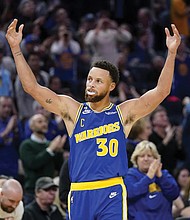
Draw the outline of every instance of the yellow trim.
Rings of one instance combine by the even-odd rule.
[[[75,191],[90,190],[94,190],[108,187],[116,185],[120,185],[123,184],[123,180],[122,177],[115,177],[117,178],[112,178],[104,180],[88,182],[71,183],[71,191]]]
[[[97,111],[92,108],[89,101],[88,103],[87,103],[87,104],[91,110],[95,112],[96,113],[101,113],[112,108],[114,104],[112,103],[111,103],[106,107],[100,111]]]
[[[83,105],[84,104],[80,104],[80,105],[77,111],[74,122],[76,124],[80,115]]]
[[[81,103],[77,111],[74,121],[74,126],[73,131],[74,131],[76,124],[78,120],[83,107],[83,104]],[[70,139],[72,137],[73,133],[72,131],[72,134],[69,135]]]
[[[121,184],[122,188],[122,195],[123,205],[122,203],[123,210],[122,211],[123,215],[122,219],[125,220],[127,220],[127,192],[126,188],[124,184]]]
[[[116,109],[118,113],[118,115],[120,119],[122,124],[124,124],[124,120],[119,106],[116,106]]]
[[[68,211],[69,219],[71,219],[70,216],[70,209],[71,195],[71,190],[68,195]]]
[[[111,109],[113,107],[113,103],[110,103],[110,105],[104,108],[104,111],[107,110]]]

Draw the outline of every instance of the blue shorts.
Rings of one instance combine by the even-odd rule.
[[[123,181],[122,177],[118,177],[105,180],[89,182],[71,183],[71,189],[68,198],[68,203],[69,219],[72,220],[127,220],[127,207],[126,188]]]

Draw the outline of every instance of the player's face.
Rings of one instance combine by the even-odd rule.
[[[105,98],[107,96],[109,96],[110,91],[114,89],[115,85],[116,84],[112,82],[109,72],[106,70],[101,69],[96,67],[93,67],[90,71],[87,78],[86,85],[85,96],[85,100],[89,102],[98,102]]]
[[[152,150],[146,150],[142,152],[141,152],[137,158],[137,165],[139,170],[144,173],[147,173],[151,163],[152,163],[155,158],[154,157],[151,151]]]

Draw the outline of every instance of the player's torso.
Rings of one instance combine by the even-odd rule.
[[[98,180],[110,178],[118,176],[124,176],[127,171],[126,139],[123,131],[123,127],[121,122],[119,109],[114,105],[112,104],[102,112],[94,112],[87,104],[83,104],[79,110],[76,125],[72,136],[70,140],[70,162],[69,160],[70,175],[72,182],[80,182]]]

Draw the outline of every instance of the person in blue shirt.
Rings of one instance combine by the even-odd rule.
[[[129,168],[127,175],[125,179],[125,183],[127,187],[128,195],[128,220],[172,220],[172,203],[179,195],[179,188],[173,176],[169,174],[168,170],[162,170],[162,165],[160,161],[160,156],[158,152],[154,143],[145,140],[140,142],[136,147],[131,157],[131,160],[134,166],[133,168]]]
[[[21,122],[14,111],[14,104],[12,98],[7,96],[0,96],[0,175],[13,176],[11,177],[18,178],[19,174],[19,154],[18,152],[19,146],[23,139],[23,131],[22,127]]]

